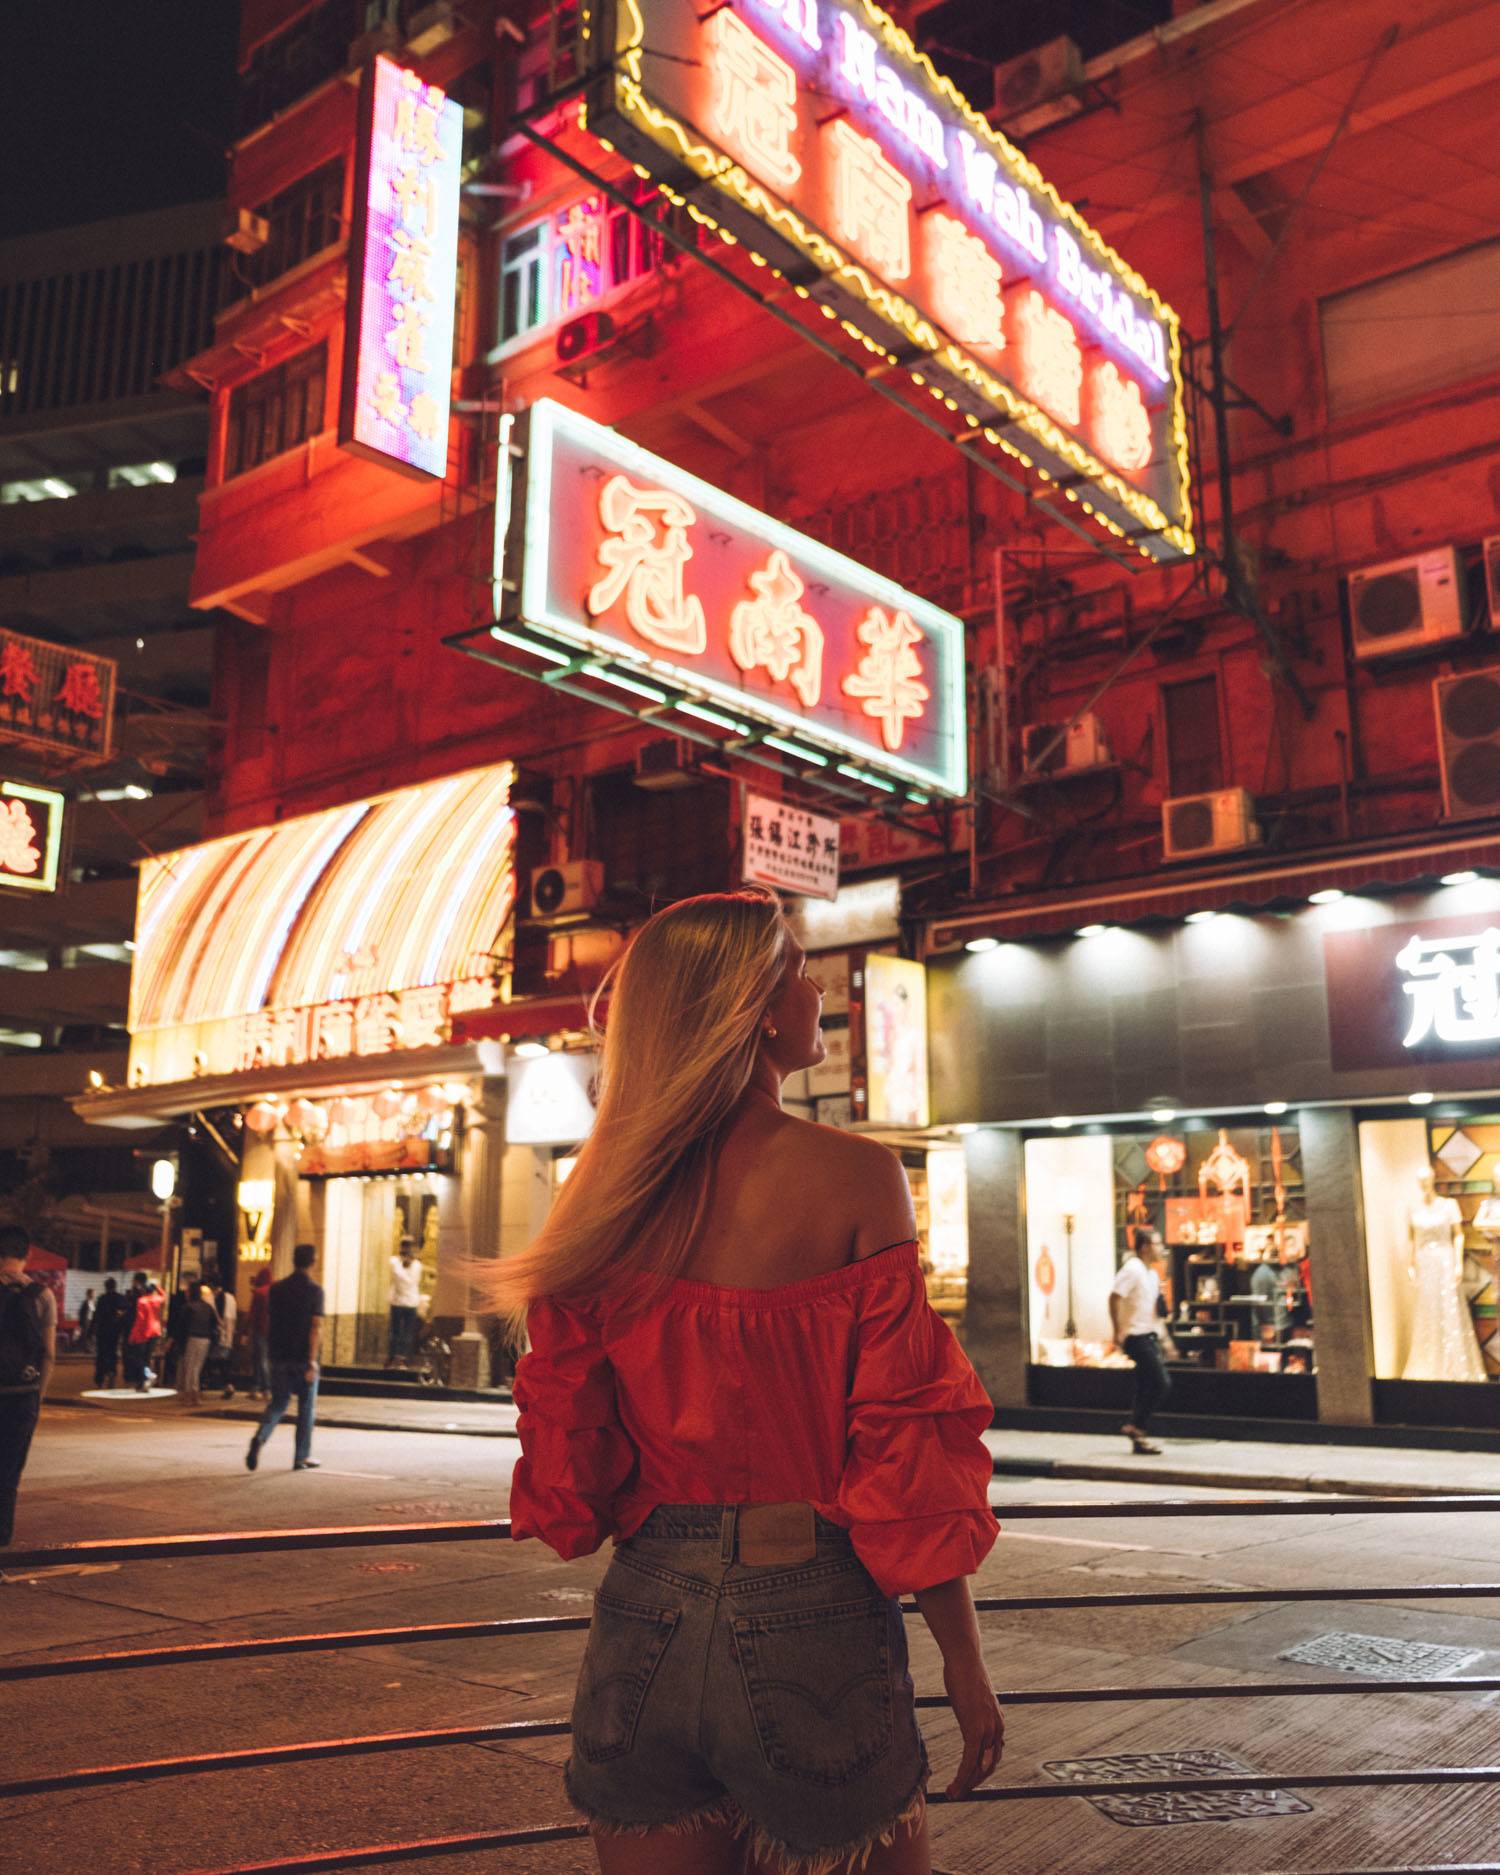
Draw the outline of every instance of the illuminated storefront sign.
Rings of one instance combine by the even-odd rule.
[[[336,1060],[389,1060],[449,1043],[454,1021],[503,1000],[499,955],[514,899],[514,816],[508,804],[511,769],[500,764],[155,857],[141,866],[130,1009],[130,1086],[140,1087]]]
[[[342,446],[413,475],[443,476],[446,470],[454,325],[463,122],[461,105],[383,55],[365,70],[362,83],[339,440]]]
[[[65,800],[62,793],[0,778],[0,888],[52,892],[57,889]]]
[[[745,792],[742,816],[742,881],[822,900],[836,900],[839,892],[840,822],[815,814],[782,800]]]
[[[1489,925],[1480,932],[1431,940],[1414,935],[1396,956],[1396,966],[1403,976],[1403,993],[1410,999],[1411,1019],[1401,1044],[1408,1050],[1430,1039],[1451,1044],[1493,1043],[1500,1040],[1500,931]]]
[[[1492,886],[1473,887],[1492,901],[1467,915],[1426,917],[1419,922],[1364,922],[1351,928],[1329,930],[1322,935],[1332,1064],[1341,1070],[1472,1064],[1494,1078],[1500,1069],[1500,904],[1493,901]],[[1439,1071],[1433,1085],[1449,1085]]]
[[[588,126],[701,218],[712,222],[844,322],[846,328],[1046,479],[1057,481],[1105,527],[1159,560],[1193,553],[1177,316],[869,0],[732,0],[707,8],[698,0],[596,0],[588,38],[600,62],[586,111]]]
[[[496,505],[505,536],[496,546],[501,589],[517,595],[501,614],[601,657],[580,667],[661,704],[669,694],[650,682],[651,675],[730,712],[708,718],[748,737],[754,724],[766,745],[858,779],[894,777],[915,788],[962,796],[967,786],[963,626],[955,617],[602,427],[544,399],[517,424],[513,501]]]
[[[113,660],[0,629],[0,741],[13,740],[57,750],[78,751],[94,756],[108,756],[112,747],[113,713],[117,666]]]
[[[920,1127],[929,1124],[926,971],[920,962],[873,951],[851,967],[851,1046],[854,1066],[851,1095],[856,1119]]]

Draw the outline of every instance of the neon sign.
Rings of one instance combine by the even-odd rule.
[[[111,750],[117,666],[113,660],[0,629],[0,736],[52,749],[81,750],[93,755],[107,755]]]
[[[579,653],[578,667],[659,703],[677,689],[690,712],[858,779],[887,775],[913,788],[960,796],[966,789],[964,637],[960,620],[582,416],[544,398],[517,421],[511,501],[498,504],[500,590],[515,594],[502,610],[505,621],[547,633]]]
[[[339,442],[350,450],[413,475],[442,477],[446,473],[455,306],[463,109],[437,86],[424,83],[417,74],[380,55],[366,70],[362,80]]]
[[[0,887],[51,893],[57,889],[65,798],[60,792],[0,779]]]
[[[1066,488],[1103,527],[1159,561],[1193,553],[1178,318],[1020,153],[1003,139],[870,0],[602,0],[593,0],[587,37],[597,61],[587,105],[587,125],[700,220],[718,228],[843,322],[845,329],[960,415],[985,439]]]
[[[1431,1039],[1450,1044],[1500,1041],[1500,930],[1489,927],[1476,934],[1434,939],[1411,938],[1396,957],[1396,965],[1406,979],[1401,988],[1411,1001],[1410,1023],[1401,1044],[1409,1050]]]

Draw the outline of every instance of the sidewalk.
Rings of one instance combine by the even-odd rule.
[[[1134,1456],[1118,1434],[1048,1432],[1002,1427],[985,1434],[999,1477],[1124,1481],[1162,1486],[1210,1486],[1228,1491],[1319,1492],[1371,1495],[1486,1494],[1500,1491],[1500,1455],[1482,1452],[1203,1438],[1163,1438],[1160,1457]],[[514,1439],[517,1410],[509,1401],[471,1402],[438,1398],[376,1399],[320,1395],[316,1415],[321,1427]],[[245,1394],[190,1410],[170,1401],[119,1394],[100,1400],[78,1399],[64,1380],[47,1404],[157,1417],[231,1419],[251,1423],[259,1417],[260,1407]]]

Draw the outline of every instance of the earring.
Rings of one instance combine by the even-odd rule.
[[[766,1039],[773,1039],[777,1036],[778,1032],[774,1025],[768,1025],[765,1031]]]

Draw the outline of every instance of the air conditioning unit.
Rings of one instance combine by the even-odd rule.
[[[1084,76],[1082,55],[1077,44],[1068,36],[1060,36],[996,67],[992,120],[1003,122],[1075,89],[1082,84]]]
[[[1369,661],[1445,643],[1463,636],[1467,623],[1465,579],[1455,549],[1450,546],[1363,569],[1348,576],[1349,607],[1355,656],[1359,661]]]
[[[1445,816],[1452,819],[1500,814],[1500,666],[1434,680],[1433,689]]]
[[[268,220],[245,208],[227,211],[222,239],[225,245],[247,255],[258,253],[267,245],[270,232]]]
[[[1022,731],[1024,769],[1027,775],[1076,773],[1111,763],[1112,755],[1100,721],[1094,713],[1086,713],[1068,726],[1064,740],[1057,741],[1060,724],[1027,724]]]
[[[456,35],[461,23],[452,0],[433,0],[414,13],[409,21],[406,44],[407,53],[418,58],[426,56],[448,42]]]
[[[616,324],[607,312],[593,311],[582,315],[561,327],[556,337],[556,355],[560,364],[569,365],[577,364],[606,350],[616,338]]]
[[[1258,844],[1262,833],[1255,818],[1253,798],[1243,788],[1231,788],[1204,794],[1172,798],[1163,803],[1162,814],[1164,859],[1171,860],[1196,858],[1213,853],[1246,848]]]
[[[1500,631],[1500,536],[1493,536],[1484,540],[1482,549],[1490,628],[1494,631]]]
[[[604,874],[602,863],[596,860],[583,860],[539,868],[530,877],[530,917],[538,923],[553,923],[582,917],[596,908],[603,896]]]
[[[704,778],[697,764],[696,746],[678,737],[658,737],[638,747],[635,763],[634,785],[645,790],[663,791],[701,786]]]

